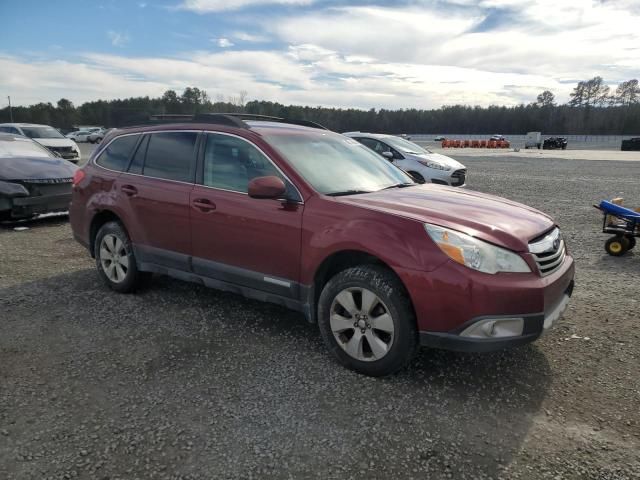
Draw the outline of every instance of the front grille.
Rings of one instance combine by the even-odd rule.
[[[70,153],[74,150],[73,149],[72,147],[66,147],[50,146],[49,149],[60,153]]]
[[[464,184],[466,180],[466,169],[459,169],[461,170],[457,170],[451,175],[452,179],[451,184],[453,186],[459,186]]]
[[[24,180],[17,182],[22,184],[29,192],[31,196],[50,196],[70,193],[71,189],[71,183],[72,179],[58,179],[52,180],[46,179],[44,180]]]
[[[566,254],[566,249],[565,244],[559,229],[555,228],[550,232],[536,239],[529,243],[529,251],[533,254],[542,277],[548,275],[559,269],[564,261]]]

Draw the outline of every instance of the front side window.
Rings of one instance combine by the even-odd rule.
[[[246,193],[248,189],[248,182],[254,178],[265,176],[278,176],[287,182],[266,156],[251,144],[239,138],[231,136],[218,134],[208,134],[204,154],[203,184],[211,187]]]
[[[195,149],[198,133],[196,132],[181,131],[179,132],[169,132],[155,133],[151,134],[148,143],[147,151],[143,169],[143,174],[146,176],[177,181],[188,182],[192,181],[195,162]]]
[[[96,160],[97,164],[105,168],[116,171],[123,171],[127,166],[133,149],[138,140],[139,135],[128,135],[115,138],[103,151]]]
[[[51,127],[45,126],[22,126],[22,130],[25,136],[31,138],[50,139],[61,138],[65,138],[59,131]]]
[[[413,183],[410,177],[401,170],[352,138],[328,132],[297,134],[283,132],[265,135],[265,139],[284,156],[293,167],[320,193],[331,195],[367,192],[375,191],[398,184]]]

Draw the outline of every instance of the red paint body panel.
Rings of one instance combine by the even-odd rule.
[[[537,314],[547,312],[560,301],[573,280],[575,269],[573,259],[567,256],[567,260],[559,270],[546,277],[541,277],[535,274],[511,273],[485,274],[471,270],[450,260],[432,273],[409,269],[395,269],[397,273],[410,293],[418,321],[419,331],[446,332],[454,330],[467,321],[477,317],[510,315]]]
[[[515,251],[526,252],[528,242],[554,226],[553,220],[545,214],[524,205],[497,197],[468,190],[432,184],[426,184],[408,189],[386,190],[369,194],[344,197],[342,201],[387,213],[447,227],[460,231],[489,242]]]
[[[280,201],[265,199],[254,199],[243,193],[225,191],[196,185],[192,193],[192,199],[208,199],[216,208],[207,213],[191,208],[192,256],[294,281],[299,279],[301,228],[304,206],[296,204],[287,205]]]

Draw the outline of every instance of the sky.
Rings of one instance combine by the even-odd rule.
[[[576,82],[599,75],[614,88],[622,81],[640,77],[640,0],[407,0],[403,1],[239,0],[22,0],[18,1],[0,0],[0,107],[5,107],[8,94],[16,106],[68,98],[77,105],[85,101],[140,96],[159,96],[169,88],[181,93],[187,85],[205,89],[212,99],[227,99],[245,91],[249,100],[267,100],[290,104],[364,108],[437,108],[443,105],[512,105],[531,102],[545,89],[551,90],[560,102],[566,102]]]

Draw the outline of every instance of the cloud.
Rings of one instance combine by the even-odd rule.
[[[570,87],[545,76],[508,73],[495,73],[460,67],[381,62],[359,57],[347,57],[331,50],[308,44],[289,48],[284,52],[246,50],[186,53],[177,58],[153,57],[129,57],[116,55],[88,54],[77,62],[39,62],[27,63],[22,59],[0,56],[0,81],[21,104],[52,101],[64,96],[76,103],[99,98],[114,98],[137,95],[159,96],[168,88],[181,91],[187,86],[197,86],[206,90],[212,98],[219,94],[226,96],[245,90],[255,98],[288,103],[366,108],[431,108],[446,104],[461,103],[481,105],[510,104],[531,100],[541,91],[548,88],[557,93],[566,93]]]
[[[218,46],[222,48],[228,48],[234,46],[234,42],[233,44],[229,39],[225,38],[219,38],[215,40]]]
[[[576,2],[572,0],[482,0],[468,3],[464,7],[433,2],[413,3],[405,7],[361,6],[338,7],[302,13],[264,22],[263,27],[285,43],[293,45],[311,44],[347,55],[370,57],[382,62],[422,65],[449,65],[501,73],[516,72],[530,74],[543,72],[557,79],[586,78],[598,74],[615,81],[636,76],[640,70],[640,31],[637,27],[640,17],[640,12],[623,8],[626,2]],[[510,21],[496,21],[495,18],[508,18]],[[486,22],[491,15],[495,19]]]
[[[238,31],[231,34],[234,38],[240,41],[247,42],[258,43],[267,42],[268,38],[264,36],[252,34],[246,32]]]
[[[315,0],[185,0],[177,7],[180,9],[189,10],[201,14],[224,11],[237,10],[249,7],[257,7],[267,5],[285,5],[293,6],[308,5],[312,4]]]
[[[212,40],[219,48],[173,54],[138,57],[89,53],[70,61],[44,61],[39,57],[0,56],[0,82],[23,104],[68,97],[77,104],[87,100],[138,95],[158,96],[169,87],[181,92],[188,85],[205,89],[213,99],[220,94],[226,97],[245,89],[254,98],[290,103],[365,108],[436,108],[444,104],[512,105],[534,101],[537,94],[548,88],[563,103],[577,82],[600,74],[610,86],[638,76],[640,69],[640,9],[633,9],[633,0],[598,2],[563,0],[450,0],[446,3],[414,0],[394,6],[347,6],[279,11],[267,17],[233,15],[237,31]],[[236,0],[220,2],[199,0],[200,7],[215,8],[281,3],[272,1]]]
[[[122,47],[127,44],[131,40],[127,34],[109,30],[107,34],[113,46]]]

